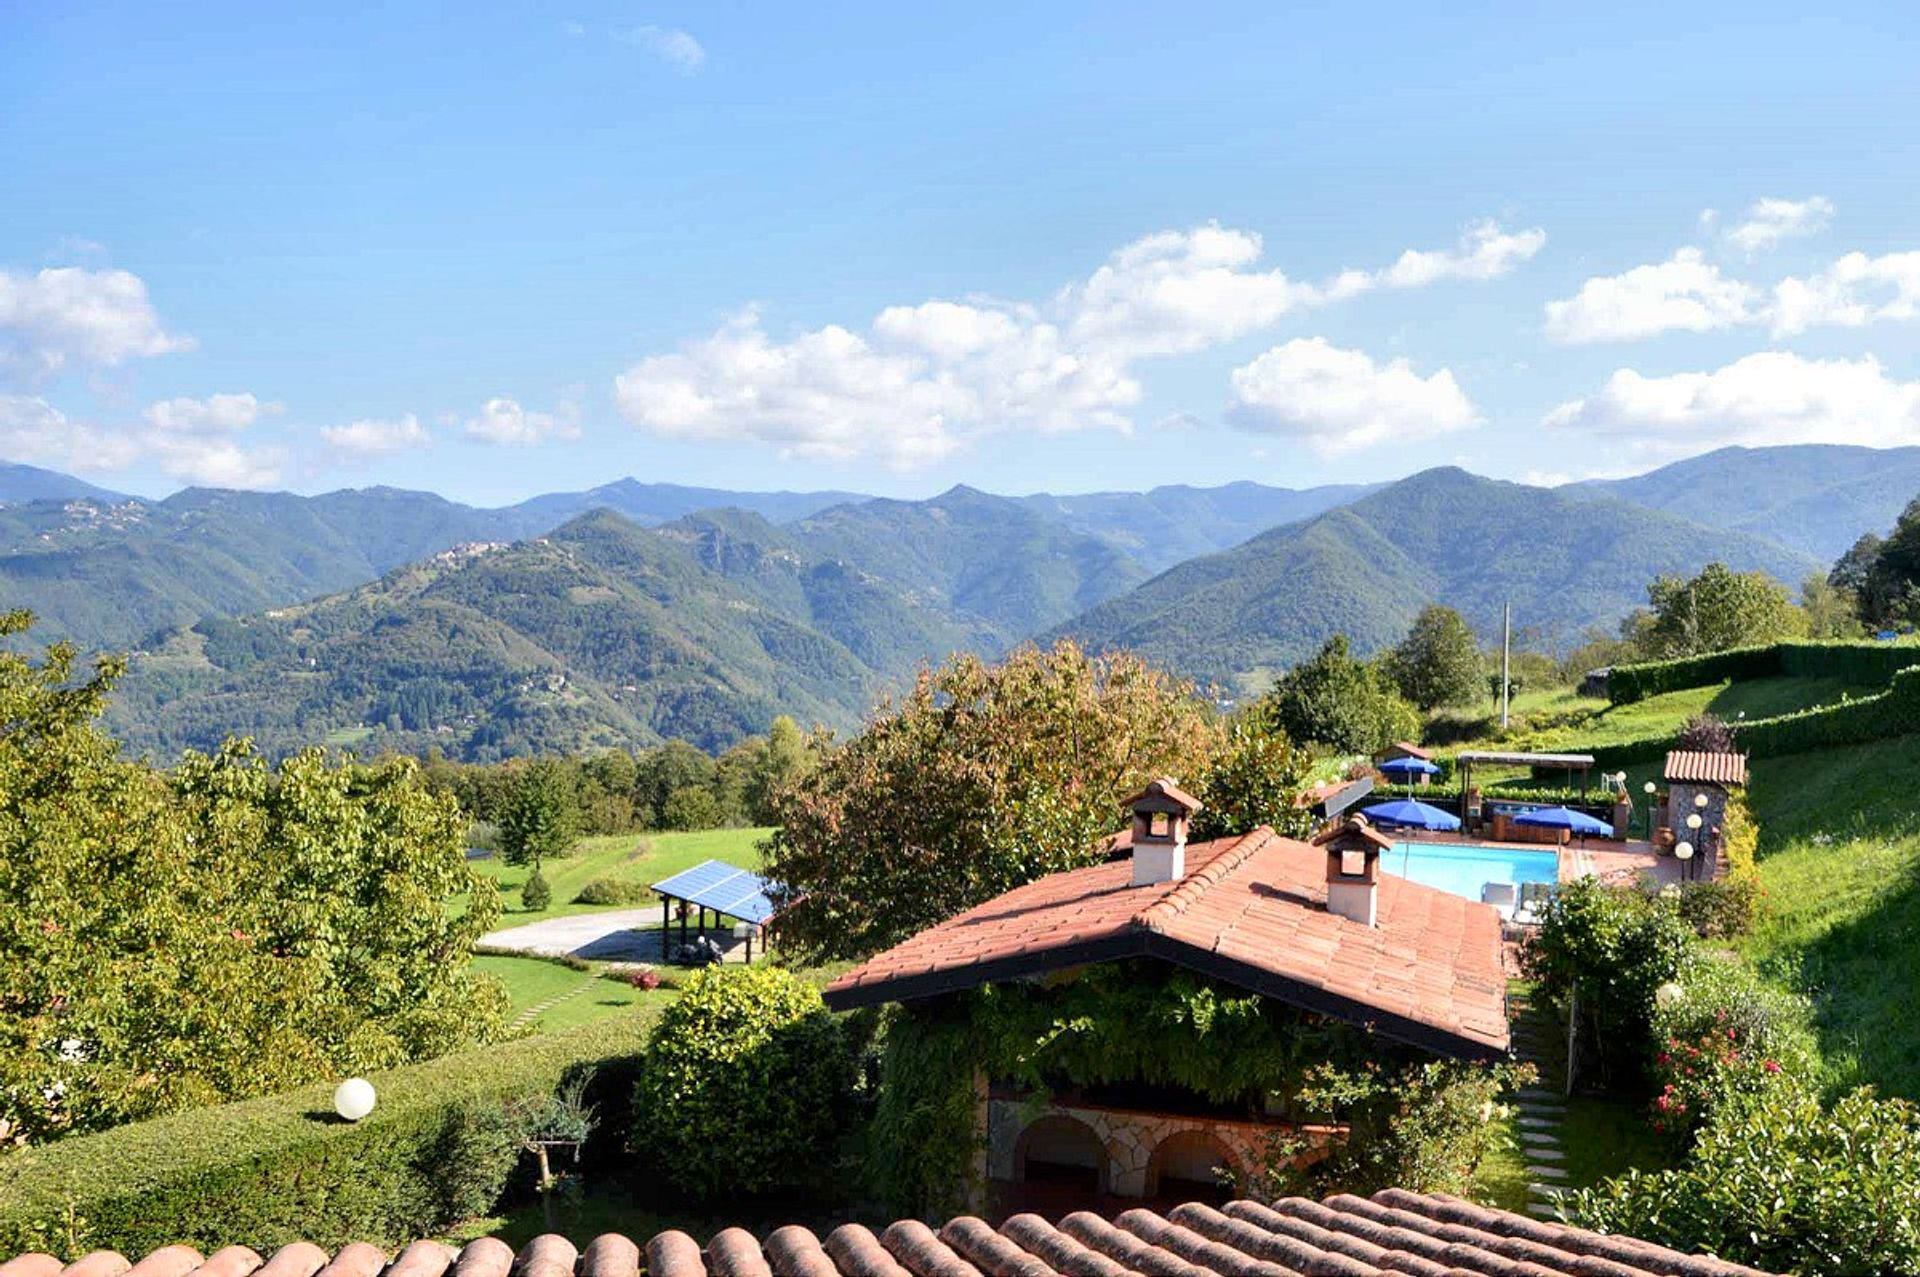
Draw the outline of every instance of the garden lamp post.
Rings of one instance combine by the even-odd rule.
[[[1694,854],[1694,848],[1691,842],[1684,840],[1680,840],[1675,844],[1674,851],[1675,858],[1682,863],[1684,873]]]
[[[1654,831],[1655,798],[1657,791],[1657,784],[1652,780],[1647,780],[1642,787],[1648,801],[1647,816],[1647,836],[1650,843],[1653,839]]]
[[[1700,812],[1696,811],[1688,814],[1685,823],[1689,833],[1689,838],[1698,846],[1699,832],[1703,823],[1703,819]],[[1693,867],[1690,863],[1688,876],[1693,878]]]

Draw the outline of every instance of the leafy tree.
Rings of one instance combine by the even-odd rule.
[[[1284,733],[1257,714],[1241,714],[1229,724],[1224,742],[1195,794],[1205,804],[1195,823],[1195,836],[1205,839],[1240,833],[1265,825],[1287,836],[1304,837],[1312,832],[1311,814],[1295,805],[1295,798],[1308,783],[1313,759],[1308,751],[1296,748]]]
[[[576,797],[567,770],[554,760],[537,760],[523,771],[500,815],[500,855],[505,864],[539,866],[546,858],[564,856],[573,846],[577,836],[578,813]]]
[[[696,786],[689,786],[675,791],[669,797],[662,813],[662,824],[666,829],[681,830],[696,830],[716,828],[725,822],[721,807],[711,790]]]
[[[832,1162],[854,1090],[853,1054],[839,1023],[827,1012],[817,988],[783,968],[763,965],[747,967],[710,966],[694,974],[652,1031],[635,1091],[633,1151],[657,1166],[662,1181],[699,1200],[718,1201],[775,1190],[818,1187]],[[753,1150],[750,1157],[718,1157],[715,1150]]]
[[[1420,723],[1416,712],[1378,671],[1352,656],[1344,634],[1328,640],[1314,657],[1282,676],[1259,704],[1271,723],[1291,739],[1321,745],[1336,753],[1372,753],[1398,739],[1416,737]]]
[[[1443,705],[1466,704],[1481,697],[1487,667],[1474,632],[1457,610],[1433,603],[1421,610],[1405,638],[1385,656],[1384,668],[1402,695],[1421,709],[1429,711]]]
[[[1794,604],[1784,587],[1763,572],[1736,573],[1717,561],[1689,581],[1668,575],[1656,579],[1648,589],[1653,615],[1646,634],[1649,656],[1664,659],[1695,655],[1741,646],[1765,644],[1806,634],[1805,616]]]
[[[1675,980],[1696,954],[1696,939],[1674,904],[1631,887],[1607,885],[1589,877],[1560,886],[1521,957],[1527,977],[1537,982],[1542,999],[1565,1012],[1570,1007],[1578,1016],[1581,1039],[1590,1046],[1603,1076],[1633,1076],[1649,1062],[1644,1058],[1659,987]]]
[[[1853,592],[1835,585],[1828,579],[1816,574],[1808,577],[1801,585],[1800,606],[1806,618],[1808,636],[1815,639],[1847,639],[1860,637],[1862,629],[1858,614],[1859,602]]]
[[[1867,591],[1883,545],[1883,539],[1875,533],[1868,532],[1861,535],[1834,565],[1826,578],[1829,585],[1863,599]]]
[[[693,745],[681,740],[670,740],[658,748],[647,752],[639,760],[635,794],[638,805],[650,814],[652,825],[662,824],[668,800],[676,791],[698,787],[711,787],[716,777],[717,765],[714,759]]]
[[[72,648],[56,644],[39,665],[16,652],[0,652],[0,1123],[36,1142],[200,1104],[282,1090],[313,1079],[400,1064],[499,1033],[507,1003],[497,984],[472,972],[464,956],[498,914],[498,901],[464,860],[464,823],[454,803],[427,790],[411,760],[339,764],[315,749],[271,767],[243,741],[187,758],[170,773],[119,757],[117,743],[93,727],[121,666],[102,660],[91,677],[76,677]],[[0,618],[0,638],[24,633],[31,618],[16,612]],[[449,917],[445,901],[470,891],[472,904]]]
[[[1097,860],[1099,841],[1122,823],[1119,801],[1155,775],[1191,779],[1205,774],[1218,731],[1190,687],[1126,653],[1095,658],[1065,639],[1051,648],[1023,647],[995,666],[965,654],[921,674],[905,697],[881,705],[866,730],[829,754],[809,782],[779,790],[771,807],[781,827],[765,846],[766,865],[784,905],[782,939],[810,957],[848,957],[869,953],[1028,880]]]
[[[749,818],[756,824],[772,823],[775,795],[805,779],[818,764],[824,741],[807,735],[790,716],[782,715],[775,718],[750,773],[745,797]]]

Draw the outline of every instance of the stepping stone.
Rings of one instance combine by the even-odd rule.
[[[1545,1130],[1557,1129],[1559,1125],[1558,1120],[1523,1114],[1516,1119],[1518,1125],[1523,1128],[1537,1130]]]
[[[1523,1131],[1520,1136],[1523,1143],[1536,1146],[1558,1147],[1561,1142],[1559,1135],[1540,1131]]]
[[[1537,1165],[1530,1162],[1526,1169],[1528,1173],[1546,1180],[1564,1180],[1568,1179],[1568,1173],[1563,1167],[1546,1165]]]
[[[1535,1145],[1526,1148],[1525,1152],[1530,1164],[1545,1162],[1559,1162],[1565,1160],[1565,1154],[1562,1149]]]
[[[1534,1197],[1557,1203],[1561,1194],[1566,1191],[1565,1186],[1553,1186],[1545,1184],[1530,1182],[1528,1186],[1529,1193]]]
[[[1561,1093],[1538,1087],[1521,1088],[1515,1092],[1516,1098],[1523,1101],[1549,1102],[1555,1104],[1564,1104],[1564,1097]]]

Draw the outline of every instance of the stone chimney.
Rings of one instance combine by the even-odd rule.
[[[1175,881],[1185,877],[1185,851],[1192,816],[1202,808],[1201,802],[1181,790],[1173,780],[1162,777],[1151,782],[1142,790],[1122,802],[1131,813],[1132,885],[1141,886]]]
[[[1327,851],[1327,911],[1369,927],[1377,926],[1379,863],[1380,853],[1394,846],[1392,841],[1379,833],[1362,817],[1357,815],[1323,829],[1312,841]]]

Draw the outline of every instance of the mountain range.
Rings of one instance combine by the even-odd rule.
[[[1446,600],[1491,635],[1503,601],[1541,639],[1564,647],[1643,602],[1650,578],[1720,560],[1798,584],[1866,530],[1885,530],[1920,486],[1920,449],[1725,449],[1629,479],[1539,489],[1439,468],[1400,481],[1291,490],[1254,484],[1006,498],[963,487],[917,502],[838,492],[743,493],[628,480],[490,510],[385,487],[303,496],[190,488],[158,502],[123,497],[32,467],[0,468],[0,601],[42,615],[33,638],[136,651],[112,721],[135,748],[166,752],[247,731],[276,752],[320,740],[481,756],[678,736],[720,747],[781,711],[845,729],[923,661],[966,649],[992,656],[1023,640],[1069,633],[1097,647],[1128,646],[1205,681],[1248,692],[1337,631],[1368,652],[1396,641],[1423,602]]]

